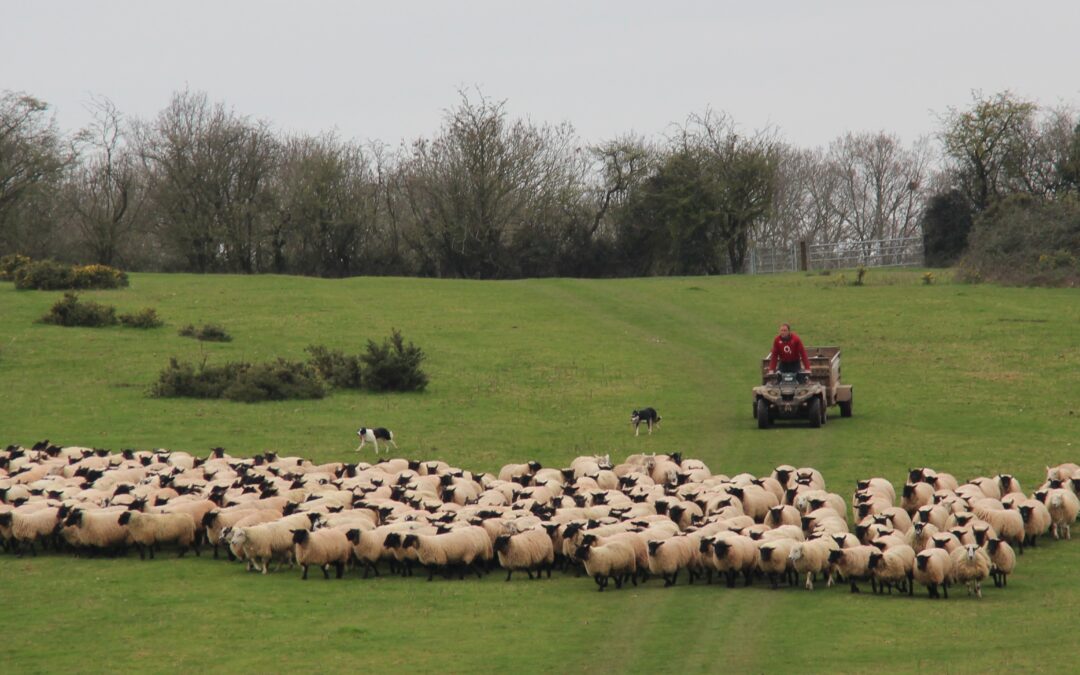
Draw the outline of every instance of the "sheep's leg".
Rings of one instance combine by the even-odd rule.
[[[636,572],[628,575],[628,576],[632,583],[636,588],[637,584],[637,576]]]
[[[181,546],[179,549],[178,558],[183,558],[186,553],[188,549],[186,546]]]
[[[622,589],[623,577],[622,575],[616,575],[615,577],[614,575],[615,585],[616,589]]]
[[[1002,586],[1003,587],[1007,587],[1007,574],[1003,573],[1001,574]]]
[[[146,554],[145,547],[142,543],[138,544],[137,545],[140,557],[140,560],[145,560],[146,558]]]
[[[859,593],[860,591],[856,584],[856,583],[853,578],[850,583],[850,587],[851,593]]]
[[[328,580],[330,579],[329,572],[329,563],[320,565],[321,570],[324,575],[324,579]]]
[[[335,563],[336,571],[336,579],[342,579],[344,574],[345,568],[344,563],[340,562]]]
[[[511,580],[512,573],[513,571],[512,569],[508,569],[508,573],[506,578],[505,581],[508,582]],[[531,579],[531,575],[530,573],[530,577]]]
[[[308,565],[303,563],[302,568],[303,571],[302,576],[302,580],[307,580],[308,576]]]
[[[602,575],[598,574],[593,577],[595,582],[599,588],[598,590],[601,592],[603,591],[605,582]]]
[[[813,582],[812,580],[813,572],[807,572],[804,587],[808,590],[813,590]]]
[[[751,586],[753,576],[751,570],[742,570],[745,578],[745,587]]]

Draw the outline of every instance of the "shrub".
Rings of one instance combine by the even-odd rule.
[[[74,274],[71,267],[51,260],[30,261],[14,271],[15,288],[22,290],[34,289],[39,290],[61,290],[74,288]]]
[[[191,323],[177,331],[180,336],[191,337],[201,341],[206,341],[229,342],[232,338],[223,327],[215,324],[206,324],[200,328],[195,328]]]
[[[169,365],[159,373],[158,379],[151,389],[151,396],[160,397],[222,398],[238,401],[253,402],[275,400],[322,398],[326,393],[324,385],[311,367],[306,364],[279,359],[275,362],[254,365],[243,362],[233,362],[218,366],[211,366],[204,363],[197,366],[170,357]]]
[[[367,344],[367,352],[360,357],[364,365],[363,380],[365,388],[374,391],[423,391],[428,383],[428,378],[420,366],[426,355],[410,341],[406,346],[399,331],[394,329],[391,337],[378,344],[370,340]]]
[[[310,356],[309,363],[320,376],[334,387],[358,389],[362,387],[363,382],[361,361],[359,356],[349,356],[338,350],[332,350],[320,345],[310,345],[305,350]]]
[[[863,286],[866,275],[868,271],[866,267],[860,265],[856,270],[856,280],[852,283],[856,286]]]
[[[15,272],[20,268],[32,262],[30,258],[26,256],[18,254],[11,254],[0,258],[0,280],[5,281],[14,281]]]
[[[72,292],[66,292],[62,299],[55,303],[47,314],[41,318],[39,322],[56,325],[69,326],[97,327],[114,325],[118,322],[114,307],[102,305],[92,301],[80,301],[77,295]]]
[[[928,271],[923,274],[921,278],[925,286],[926,285],[931,285],[935,282],[935,277],[933,273]]]
[[[85,266],[74,266],[72,270],[74,287],[84,289],[113,289],[129,286],[129,281],[126,273],[122,271],[106,265],[93,264]]]
[[[122,314],[118,317],[121,324],[127,327],[146,329],[161,327],[165,324],[160,318],[154,308],[145,308],[136,313]]]
[[[50,260],[34,261],[27,259],[27,261],[13,268],[12,275],[17,289],[24,290],[112,289],[129,286],[128,278],[125,272],[103,265],[71,266]]]

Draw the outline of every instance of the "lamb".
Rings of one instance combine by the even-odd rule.
[[[987,541],[986,551],[991,563],[991,573],[996,587],[1007,587],[1007,576],[1013,572],[1016,562],[1015,554],[1010,546],[1003,539],[992,538]]]
[[[967,586],[969,595],[974,593],[976,597],[982,599],[981,582],[990,574],[991,562],[987,553],[977,546],[971,544],[953,551],[950,555],[952,564],[951,579],[954,583],[962,583]]]
[[[876,547],[865,545],[860,545],[854,547],[834,550],[829,553],[830,573],[827,586],[832,586],[835,578],[839,576],[850,582],[851,592],[856,593],[860,592],[856,584],[858,580],[871,580],[873,590],[876,591],[876,580],[872,577],[869,567],[869,560],[872,553],[880,553]]]
[[[759,560],[758,567],[761,572],[767,576],[773,589],[778,589],[778,579],[782,578],[787,580],[788,584],[793,586],[797,583],[798,577],[789,559],[790,554],[798,543],[794,540],[784,538],[760,543],[759,548]]]
[[[950,582],[952,567],[952,560],[949,554],[942,549],[930,548],[917,554],[914,568],[912,572],[913,580],[927,587],[930,598],[940,598],[937,588],[941,588],[946,600],[948,596],[948,587]]]
[[[129,510],[120,514],[117,521],[120,525],[126,525],[132,542],[138,547],[141,559],[145,559],[147,550],[150,554],[150,559],[154,559],[154,549],[162,543],[176,543],[180,548],[179,557],[183,557],[189,548],[194,546],[197,555],[201,555],[196,536],[195,522],[191,515],[184,513],[165,514],[145,513]]]
[[[877,580],[878,587],[877,592],[882,593],[887,586],[891,595],[893,584],[897,585],[902,592],[905,584],[909,595],[913,594],[913,586],[910,582],[913,577],[913,569],[916,556],[913,549],[905,545],[892,547],[886,550],[870,554],[868,565],[873,578]]]
[[[317,565],[322,569],[325,579],[329,579],[328,569],[331,564],[335,566],[337,579],[341,579],[353,548],[343,531],[330,529],[310,530],[299,528],[291,531],[296,561],[303,567],[302,579],[306,581],[309,565]]]
[[[549,579],[554,559],[554,551],[551,538],[543,528],[537,528],[513,535],[500,535],[494,540],[493,550],[497,555],[500,566],[508,570],[506,581],[510,581],[513,571],[525,570],[531,580],[533,578],[532,573],[535,569],[537,579],[541,578],[541,571],[546,568]]]
[[[829,568],[829,552],[840,548],[831,537],[821,537],[803,542],[796,543],[789,554],[788,558],[795,573],[800,576],[805,575],[805,588],[813,591],[813,582],[818,574],[826,575]]]
[[[1068,489],[1059,488],[1047,491],[1045,496],[1042,500],[1046,505],[1051,518],[1052,532],[1055,539],[1071,539],[1071,525],[1080,513],[1080,499]]]
[[[1033,547],[1036,545],[1037,536],[1044,534],[1051,529],[1052,519],[1050,512],[1042,502],[1032,499],[1022,501],[1018,508],[1024,524],[1025,543]]]
[[[598,585],[598,591],[602,592],[613,577],[617,589],[621,588],[626,577],[633,579],[637,570],[634,550],[627,542],[614,541],[606,544],[587,547],[580,547],[575,554],[577,558],[583,561],[586,572]]]

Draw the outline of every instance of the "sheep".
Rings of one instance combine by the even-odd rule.
[[[957,549],[950,554],[952,564],[951,575],[952,582],[965,584],[968,589],[968,595],[974,593],[977,598],[982,599],[981,582],[990,574],[991,566],[990,558],[985,551],[974,544]]]
[[[1023,553],[1025,534],[1025,527],[1022,515],[1017,510],[993,509],[984,509],[975,504],[974,508],[976,515],[991,526],[999,538],[1018,546],[1019,554]]]
[[[1007,576],[1013,572],[1016,562],[1016,557],[1014,552],[1007,542],[998,538],[989,538],[986,543],[985,549],[991,563],[991,575],[996,587],[1007,587]]]
[[[1045,497],[1041,499],[1046,505],[1051,518],[1052,534],[1055,539],[1071,539],[1071,525],[1080,513],[1080,499],[1068,489],[1059,488],[1046,491]]]
[[[857,481],[857,492],[869,490],[887,497],[890,503],[895,502],[896,498],[895,489],[891,482],[884,478],[875,477],[873,478]]]
[[[968,481],[968,483],[977,487],[988,497],[996,499],[1001,499],[1002,493],[1000,481],[992,478],[984,477],[977,477]]]
[[[649,574],[649,551],[648,542],[652,539],[664,540],[678,536],[679,531],[655,522],[653,526],[641,531],[627,531],[604,535],[602,538],[596,534],[594,529],[580,538],[581,546],[590,546],[600,543],[608,543],[612,541],[622,541],[629,544],[633,548],[636,557],[637,577],[647,581]]]
[[[648,541],[648,568],[650,575],[661,576],[665,582],[664,586],[669,587],[676,583],[680,569],[692,567],[698,552],[694,546],[701,546],[691,537],[684,534],[666,539],[656,539]],[[690,577],[690,583],[693,583],[694,573],[691,569],[687,571]]]
[[[869,567],[869,559],[872,553],[880,553],[876,547],[864,545],[849,548],[832,550],[829,555],[830,571],[827,586],[832,587],[835,578],[839,576],[850,582],[851,593],[860,593],[855,581],[870,579],[872,586],[872,590],[876,591],[876,580],[872,577]]]
[[[952,568],[952,560],[949,553],[941,549],[931,548],[917,553],[915,565],[912,571],[913,580],[927,587],[929,598],[940,598],[938,588],[940,587],[946,600],[948,596],[948,590]]]
[[[791,539],[781,538],[759,544],[759,556],[758,569],[767,576],[773,589],[778,589],[778,579],[785,578],[789,585],[794,586],[799,579],[789,558],[792,551],[799,542]]]
[[[543,528],[538,528],[511,535],[501,535],[494,540],[493,549],[497,555],[500,566],[508,570],[506,581],[510,582],[513,571],[525,570],[530,578],[534,578],[531,571],[535,570],[537,579],[541,578],[541,571],[546,568],[549,579],[551,574],[551,567],[554,561],[554,551],[551,538]]]
[[[751,484],[744,487],[731,487],[727,490],[729,494],[740,500],[745,514],[754,518],[756,522],[763,522],[768,514],[770,508],[781,505],[779,499],[772,493],[756,485]]]
[[[329,579],[328,569],[331,564],[335,566],[337,579],[341,579],[353,548],[343,531],[330,529],[323,529],[312,531],[302,528],[291,530],[295,559],[303,569],[302,579],[306,581],[309,565],[317,565],[322,569],[325,579]]]
[[[1052,517],[1045,504],[1037,500],[1029,499],[1021,502],[1018,508],[1024,524],[1025,543],[1033,547],[1036,545],[1037,536],[1044,534],[1049,531],[1052,523]]]
[[[824,575],[828,572],[829,566],[828,556],[831,551],[840,548],[831,537],[822,537],[802,542],[798,542],[791,550],[788,557],[792,568],[798,576],[805,575],[805,588],[813,591],[813,582],[818,574]]]
[[[1054,467],[1046,466],[1046,481],[1067,481],[1075,475],[1080,473],[1080,466],[1073,463],[1064,463]]]
[[[154,549],[162,543],[176,543],[180,548],[179,557],[183,557],[189,548],[194,546],[196,555],[200,555],[194,519],[188,513],[159,514],[138,512],[129,510],[120,514],[116,521],[121,525],[127,526],[131,541],[138,547],[141,559],[145,559],[147,550],[149,550],[150,559],[154,559]]]
[[[530,477],[542,468],[541,464],[535,461],[531,461],[523,464],[512,464],[506,465],[501,468],[498,476],[500,481],[514,482],[525,477]]]
[[[15,508],[12,512],[0,513],[0,527],[10,527],[12,541],[21,556],[24,548],[28,547],[32,555],[36,557],[37,553],[35,543],[41,543],[43,547],[49,538],[53,538],[54,549],[56,544],[55,537],[61,525],[59,511],[59,507],[49,505],[42,507],[28,505]]]
[[[807,485],[813,489],[825,491],[826,485],[823,476],[818,470],[808,467],[804,467],[796,470],[795,475],[795,482],[802,485]]]
[[[712,566],[717,571],[725,574],[728,588],[734,588],[738,573],[742,573],[744,577],[746,586],[751,585],[753,574],[757,567],[760,559],[757,544],[748,537],[730,532],[725,532],[716,536],[712,541],[712,553],[706,559]],[[704,547],[707,553],[709,539],[703,538],[699,546]]]
[[[1019,482],[1016,478],[1009,474],[999,474],[993,478],[998,481],[1001,495],[1004,495],[1012,493],[1023,493]]]
[[[790,525],[801,526],[801,515],[797,509],[793,506],[787,505],[779,505],[769,509],[768,515],[765,518],[764,523],[770,527],[775,528],[784,525]]]
[[[606,544],[587,547],[580,547],[574,556],[583,561],[585,570],[589,577],[593,578],[598,587],[598,591],[602,592],[613,577],[617,589],[621,588],[626,577],[633,579],[637,570],[635,553],[630,544],[620,541],[614,541]]]
[[[931,523],[940,530],[947,529],[947,522],[949,515],[949,511],[939,504],[923,506],[919,509],[916,516],[919,522],[927,523]]]
[[[409,534],[402,538],[402,548],[416,548],[417,560],[429,570],[428,581],[432,581],[435,570],[441,568],[447,571],[456,567],[462,579],[466,569],[473,568],[478,577],[482,576],[482,570],[477,564],[491,559],[492,543],[483,527],[467,526],[458,529],[432,535],[418,534]]]
[[[318,514],[311,514],[294,514],[269,522],[250,526],[234,528],[231,543],[241,550],[249,571],[259,568],[264,575],[268,573],[268,566],[271,561],[281,561],[293,562],[294,549],[292,529],[311,529],[319,519]]]
[[[934,490],[932,486],[924,482],[919,482],[915,483],[906,483],[902,491],[901,506],[908,514],[913,516],[921,507],[932,504],[934,496]]]
[[[909,469],[909,482],[913,483],[920,482],[925,482],[931,485],[937,490],[944,489],[951,490],[955,490],[959,487],[959,483],[954,476],[950,474],[937,472],[930,468]]]
[[[118,522],[118,512],[114,510],[89,510],[78,508],[72,510],[64,521],[65,528],[70,528],[74,535],[73,539],[70,543],[77,546],[86,546],[97,549],[119,553],[125,552],[130,539],[129,530]]]
[[[911,583],[916,555],[911,547],[904,545],[893,545],[877,553],[871,553],[868,563],[873,578],[877,580],[878,588],[878,593],[882,593],[886,586],[891,593],[894,583],[903,592],[905,584],[909,595],[913,595],[913,584]]]

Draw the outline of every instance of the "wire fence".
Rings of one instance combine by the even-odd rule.
[[[750,252],[748,270],[752,274],[758,274],[808,270],[837,269],[859,267],[882,267],[919,266],[924,264],[923,237],[902,238],[805,244],[805,261],[800,243],[782,247],[753,247]]]

